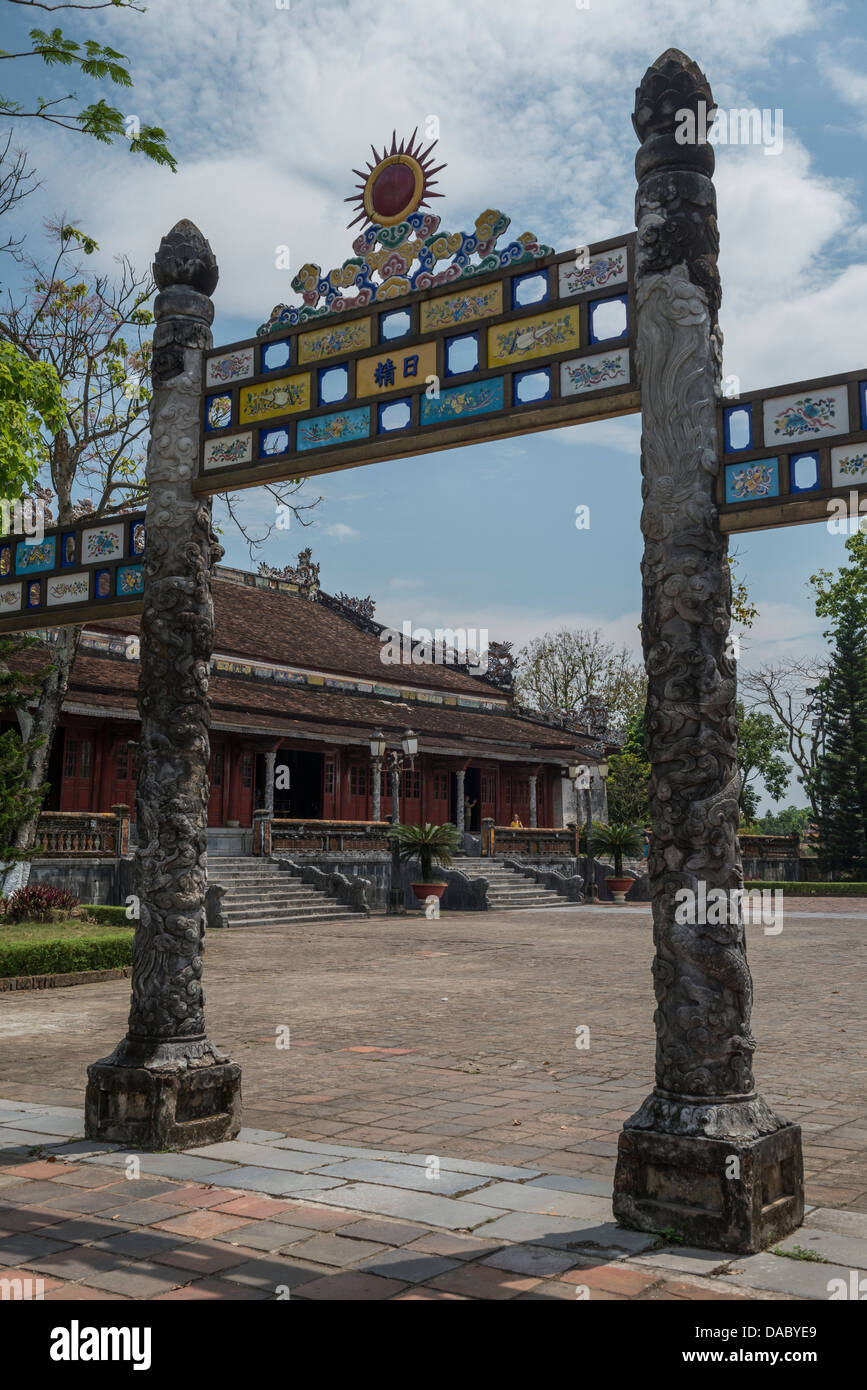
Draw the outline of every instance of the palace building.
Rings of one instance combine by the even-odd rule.
[[[318,587],[318,568],[303,551],[298,569],[254,574],[218,566],[213,581],[216,632],[210,686],[212,709],[209,812],[210,848],[219,851],[223,832],[250,829],[256,808],[271,808],[275,818],[309,821],[369,821],[375,818],[372,739],[380,730],[390,748],[398,748],[407,729],[418,737],[418,756],[402,771],[398,811],[404,823],[462,821],[467,831],[478,832],[485,817],[505,827],[517,816],[524,826],[561,827],[575,819],[574,791],[567,768],[578,761],[592,766],[615,747],[576,721],[522,710],[512,697],[509,650],[493,645],[486,675],[474,674],[467,664],[383,664],[382,627],[372,620],[373,602],[331,597]],[[117,804],[135,805],[137,763],[138,618],[92,621],[83,631],[50,760],[47,811],[104,813]],[[378,818],[391,817],[390,787],[382,773]]]

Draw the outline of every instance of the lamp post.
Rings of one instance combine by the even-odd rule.
[[[595,880],[591,882],[593,878],[590,838],[592,823],[591,780],[590,768],[585,764],[574,763],[569,766],[569,775],[575,785],[576,795],[576,822],[578,809],[577,802],[577,792],[584,775],[585,805],[585,868],[584,903],[591,903],[594,899]],[[604,789],[609,770],[607,762],[600,760],[596,766]],[[596,755],[601,755],[603,749],[598,749]]]
[[[413,771],[418,748],[418,738],[411,729],[407,729],[402,736],[400,749],[388,749],[385,737],[379,729],[370,740],[370,748],[375,778],[374,809],[378,811],[379,793],[379,781],[383,762],[388,770],[392,797],[391,826],[395,827],[400,823],[398,790],[402,773],[407,762]],[[391,880],[389,891],[387,915],[405,915],[402,892],[399,847],[397,840],[392,838],[392,851]]]

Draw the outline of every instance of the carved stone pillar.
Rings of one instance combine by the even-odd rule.
[[[190,221],[180,221],[162,241],[155,260],[156,299],[148,476],[139,706],[141,724],[137,811],[136,891],[140,913],[133,944],[132,996],[128,1032],[111,1056],[88,1067],[85,1130],[88,1137],[154,1149],[178,1149],[235,1136],[240,1126],[240,1070],[206,1037],[202,983],[206,888],[209,736],[209,667],[214,635],[209,569],[222,553],[211,528],[210,502],[190,491],[199,455],[203,349],[211,346],[212,294],[219,272],[208,242]]]
[[[457,800],[456,811],[456,825],[459,832],[463,834],[466,828],[465,823],[465,769],[458,769],[456,772],[456,796]]]
[[[389,768],[390,788],[392,801],[391,818],[391,824],[398,824],[400,820],[399,795],[401,772],[399,766],[395,763]]]
[[[275,775],[276,751],[267,751],[264,756],[265,760],[265,808],[272,818],[274,814]]]
[[[678,50],[668,50],[649,68],[638,89],[633,123],[641,144],[637,157],[636,359],[641,392],[644,554],[642,636],[648,680],[646,736],[652,767],[650,790],[653,833],[649,861],[655,949],[653,968],[657,1041],[655,1088],[620,1134],[613,1209],[620,1223],[646,1231],[677,1230],[690,1244],[739,1252],[758,1250],[796,1228],[804,1216],[800,1128],[777,1116],[755,1088],[752,1070],[751,983],[738,890],[743,881],[739,844],[735,664],[726,651],[730,622],[731,591],[726,539],[720,535],[714,492],[718,465],[715,408],[722,368],[713,149],[705,140],[714,109],[710,87],[700,69]],[[723,924],[707,923],[698,906],[690,921],[677,890],[689,890],[697,904],[700,884],[727,892]],[[684,110],[693,112],[698,139],[679,144]]]
[[[537,815],[537,774],[531,774],[529,778],[530,806],[530,826],[533,828],[537,827],[538,822]]]

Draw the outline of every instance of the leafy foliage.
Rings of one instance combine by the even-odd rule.
[[[10,499],[18,497],[23,489],[33,484],[39,469],[46,461],[45,433],[53,434],[63,427],[64,420],[61,387],[56,371],[50,363],[32,359],[15,345],[6,341],[0,341],[0,491]]]
[[[15,848],[15,837],[20,825],[37,816],[48,787],[46,783],[31,789],[28,774],[28,760],[44,742],[40,737],[23,739],[20,732],[13,728],[0,735],[0,863],[8,864],[25,856]],[[49,668],[25,674],[13,669],[16,657],[36,644],[32,638],[0,638],[0,709],[23,710],[39,689]]]
[[[633,824],[613,822],[608,824],[594,823],[591,829],[589,838],[591,851],[594,855],[598,852],[611,855],[614,863],[615,877],[622,877],[623,869],[623,858],[639,856],[643,850],[643,839],[641,827]]]
[[[19,120],[39,120],[66,130],[79,131],[107,145],[120,138],[127,141],[131,152],[141,154],[156,164],[176,169],[176,160],[168,148],[166,132],[159,126],[141,123],[136,116],[128,116],[102,98],[85,105],[79,103],[75,93],[67,93],[59,96],[35,98],[30,109],[12,98],[0,95],[0,117]],[[67,36],[58,26],[48,30],[34,28],[29,31],[30,48],[16,53],[0,50],[0,61],[19,62],[28,59],[40,59],[46,69],[68,68],[95,82],[107,82],[129,90],[133,85],[126,56],[115,49],[91,39],[80,42]],[[93,5],[60,3],[52,8],[98,9],[106,7],[99,3]],[[126,0],[111,0],[112,8],[139,8]]]
[[[421,881],[427,883],[435,881],[431,877],[434,862],[446,868],[452,864],[454,852],[460,845],[460,835],[456,826],[450,823],[435,826],[427,822],[424,826],[399,824],[390,831],[390,837],[397,842],[401,862],[419,861]]]
[[[67,890],[41,884],[29,884],[17,890],[7,899],[0,899],[0,918],[9,922],[32,921],[48,921],[54,912],[69,912],[78,905],[79,899]]]
[[[634,659],[626,646],[617,649],[613,644],[605,642],[598,630],[563,628],[534,639],[520,651],[516,683],[517,699],[534,709],[559,713],[578,713],[587,700],[598,697],[606,703],[609,713],[609,732],[616,738],[644,707],[646,696],[646,677],[642,665]]]
[[[754,710],[747,712],[742,702],[737,701],[738,733],[738,763],[741,775],[741,787],[739,805],[742,821],[754,821],[758,807],[758,792],[755,781],[761,781],[773,800],[778,801],[788,786],[791,769],[782,755],[786,750],[786,739],[784,733],[772,716]]]
[[[3,942],[0,936],[0,977],[27,976],[120,968],[132,965],[133,932],[86,937],[78,937],[36,942]]]

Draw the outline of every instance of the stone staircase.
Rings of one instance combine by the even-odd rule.
[[[494,858],[463,859],[457,866],[472,879],[486,878],[489,884],[487,896],[490,910],[566,907],[570,904],[568,899],[522,875],[518,871]]]
[[[231,928],[270,928],[303,923],[318,923],[362,915],[316,888],[302,882],[270,861],[255,857],[215,856],[209,861],[209,880],[227,889],[221,905]]]

